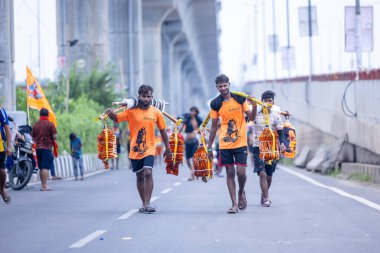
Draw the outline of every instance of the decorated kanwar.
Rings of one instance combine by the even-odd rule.
[[[172,154],[168,137],[166,131],[166,125],[163,114],[160,110],[165,106],[165,103],[160,102],[153,104],[153,88],[148,85],[141,85],[138,90],[138,97],[134,99],[130,99],[121,103],[113,103],[121,107],[114,109],[109,108],[97,118],[104,121],[108,118],[117,123],[127,121],[129,126],[130,134],[130,143],[131,147],[129,157],[131,159],[132,171],[136,174],[137,188],[142,202],[142,206],[139,210],[140,213],[152,213],[156,212],[156,208],[150,204],[154,185],[153,180],[153,172],[156,149],[155,134],[155,129],[157,126],[165,146],[164,156],[166,160],[172,158]],[[110,139],[105,139],[109,134],[113,136],[112,132],[107,130],[104,134],[104,138],[97,139],[110,147],[114,148],[113,144]],[[106,158],[109,151],[106,146]]]

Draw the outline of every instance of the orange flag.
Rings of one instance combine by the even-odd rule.
[[[27,90],[26,88],[27,96],[27,107],[39,110],[42,108],[46,108],[49,112],[49,121],[51,121],[57,128],[56,117],[40,85],[37,80],[33,75],[31,71],[28,67],[26,67],[27,77]]]

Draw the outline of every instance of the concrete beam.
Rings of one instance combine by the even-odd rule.
[[[89,71],[98,61],[102,67],[109,62],[108,28],[108,0],[88,1],[64,0],[56,0],[57,2],[57,41],[59,49],[58,54],[59,57],[66,56],[69,67],[80,60],[84,65],[84,70]],[[76,45],[72,47],[68,46],[68,42],[75,39],[79,41]]]
[[[142,84],[142,48],[141,44],[142,30],[142,13],[141,0],[110,0],[108,9],[109,25],[108,31],[110,50],[110,59],[113,64],[117,65],[120,72],[119,81],[122,85],[123,89],[128,89],[128,95],[133,95],[137,94],[137,87]]]

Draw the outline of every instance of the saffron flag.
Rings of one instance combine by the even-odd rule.
[[[27,107],[39,110],[43,108],[46,108],[49,112],[49,118],[48,116],[49,121],[53,123],[57,128],[56,118],[54,113],[40,85],[37,80],[33,75],[31,71],[28,67],[26,67],[27,77],[27,85],[26,89],[27,95]]]

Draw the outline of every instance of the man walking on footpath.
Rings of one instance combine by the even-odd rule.
[[[260,204],[264,207],[270,207],[271,201],[269,198],[269,189],[271,185],[272,181],[272,177],[274,172],[276,168],[277,162],[273,160],[271,164],[267,163],[260,159],[259,138],[266,126],[264,121],[264,117],[262,107],[259,107],[256,118],[255,117],[253,128],[253,150],[252,150],[254,162],[254,172],[257,173],[260,178],[260,185],[262,192]],[[280,149],[281,153],[285,151],[285,138],[283,132],[283,128],[281,116],[279,114],[275,113],[269,109],[269,117],[272,131],[277,131],[279,137]],[[262,102],[266,103],[268,105],[273,105],[274,101],[275,93],[269,90],[263,93],[261,97]]]
[[[139,210],[140,213],[153,213],[157,210],[149,204],[152,194],[154,185],[152,172],[154,164],[154,158],[156,150],[155,133],[155,126],[157,125],[166,148],[164,156],[172,157],[172,154],[170,150],[168,137],[165,130],[166,126],[162,113],[156,108],[151,105],[153,97],[153,88],[148,85],[143,85],[139,87],[138,93],[139,103],[137,107],[130,109],[128,109],[119,114],[113,113],[112,109],[107,109],[106,114],[114,121],[118,122],[129,121],[130,137],[130,142],[131,148],[129,157],[131,158],[132,170],[136,173],[137,179],[137,188],[142,202],[142,206]]]
[[[6,112],[5,109],[0,106],[0,194],[3,200],[8,205],[11,201],[11,199],[7,192],[5,188],[6,178],[6,167],[5,165],[6,157],[12,155],[11,140],[11,133],[9,125],[8,117]]]
[[[226,168],[227,180],[227,184],[233,206],[227,212],[234,214],[241,210],[247,209],[247,202],[244,189],[246,181],[247,151],[247,126],[245,116],[250,120],[254,119],[256,115],[256,104],[253,104],[253,111],[250,110],[246,98],[230,93],[230,87],[229,78],[223,74],[215,78],[216,87],[221,95],[212,100],[210,104],[211,110],[210,114],[212,119],[212,123],[208,146],[208,155],[209,159],[213,159],[212,147],[217,131],[219,118],[221,121],[219,136],[219,156],[220,164]],[[236,201],[236,194],[235,173],[237,175],[239,186],[238,196],[239,202]]]
[[[40,110],[40,120],[33,125],[32,134],[33,139],[36,144],[36,151],[39,169],[40,169],[40,177],[42,186],[41,191],[51,191],[47,184],[49,174],[49,170],[53,167],[54,158],[53,154],[52,149],[54,142],[57,138],[57,132],[55,127],[53,123],[48,120],[49,112],[45,107]]]
[[[71,133],[69,136],[70,142],[70,148],[73,164],[74,174],[76,182],[78,179],[78,168],[81,176],[80,180],[84,181],[84,175],[83,160],[82,149],[82,145],[81,138],[77,137],[75,133]]]

